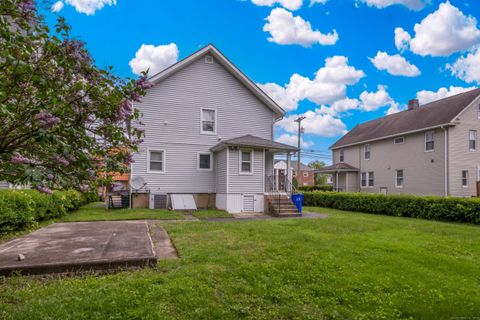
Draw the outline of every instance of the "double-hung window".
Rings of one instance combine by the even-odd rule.
[[[469,133],[469,147],[470,151],[476,151],[477,133],[477,131],[475,130],[470,130]]]
[[[216,110],[212,109],[201,109],[201,133],[206,134],[215,134],[216,132],[217,127],[216,120]]]
[[[361,175],[361,187],[373,187],[374,185],[374,172],[362,172]]]
[[[394,144],[404,144],[404,137],[402,136],[403,137],[398,137],[394,138]]]
[[[371,149],[370,144],[365,144],[364,147],[364,158],[365,160],[369,160],[371,155]]]
[[[463,170],[462,173],[462,187],[467,188],[469,184],[469,171],[467,170]]]
[[[434,151],[434,131],[429,131],[425,133],[425,151],[429,152],[430,151]]]
[[[344,153],[344,149],[341,149],[339,152],[339,161],[343,163],[345,159]]]
[[[243,174],[251,174],[253,171],[253,164],[252,166],[253,158],[253,152],[251,151],[245,151],[241,150],[240,153],[240,173]]]
[[[148,157],[148,168],[150,172],[161,172],[161,173],[165,172],[165,152],[162,150],[149,150]]]
[[[403,188],[404,182],[404,170],[402,169],[398,170],[396,170],[395,181],[395,186],[398,188]]]
[[[205,170],[209,171],[212,170],[212,158],[211,153],[198,153],[198,170]]]

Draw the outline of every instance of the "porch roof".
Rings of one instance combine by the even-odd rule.
[[[315,170],[315,173],[326,173],[345,172],[355,172],[359,171],[359,169],[346,163],[337,163],[330,166],[327,166],[321,169],[317,170]]]
[[[214,152],[219,151],[229,146],[249,147],[262,148],[269,149],[273,151],[296,152],[299,150],[295,147],[277,142],[271,140],[265,139],[251,135],[246,135],[223,141],[212,147],[210,150]]]

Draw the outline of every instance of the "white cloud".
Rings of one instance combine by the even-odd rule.
[[[468,88],[451,86],[448,88],[443,87],[435,91],[437,92],[433,91],[424,90],[417,92],[417,98],[422,105],[430,102],[454,95],[467,91],[475,89],[475,87],[466,87]]]
[[[61,11],[63,9],[64,5],[62,1],[58,1],[51,6],[51,11],[55,13]]]
[[[456,62],[451,65],[448,63],[447,67],[451,72],[451,73],[467,83],[475,83],[480,84],[480,47],[477,47],[465,56],[458,58]]]
[[[285,8],[293,11],[297,10],[302,6],[303,0],[251,0],[252,3],[259,6],[269,6],[269,7],[273,6],[277,3]]]
[[[360,109],[361,105],[360,101],[357,99],[355,99],[346,98],[341,100],[336,101],[328,107],[324,105],[321,107],[321,111],[327,114],[329,114],[333,116],[337,116],[352,110]]]
[[[144,43],[136,53],[135,56],[129,63],[133,73],[138,74],[149,69],[149,75],[153,75],[161,71],[175,63],[178,59],[179,52],[176,43],[171,43],[167,45],[160,45],[155,47],[154,45],[145,45]]]
[[[296,147],[298,146],[298,135],[288,134],[285,133],[281,135],[275,140],[278,142],[290,145]],[[310,141],[304,141],[303,136],[301,139],[301,148],[307,148],[311,147],[315,144],[314,143]]]
[[[306,134],[311,134],[326,137],[333,137],[342,135],[347,132],[345,124],[341,120],[323,112],[320,108],[313,111],[310,110],[301,115],[307,117],[302,122],[302,126]],[[296,134],[298,130],[298,124],[294,120],[300,115],[290,115],[281,120],[277,124],[277,126],[285,130],[287,133]]]
[[[398,50],[403,51],[408,49],[410,41],[411,41],[411,37],[408,32],[406,32],[403,28],[399,27],[398,27],[394,29],[395,39],[395,45]]]
[[[264,84],[257,84],[261,89],[281,107],[286,111],[296,110],[299,102],[288,95],[285,88],[277,84],[273,83],[268,83]]]
[[[385,52],[378,51],[376,56],[373,58],[369,58],[370,60],[378,70],[383,70],[387,71],[390,75],[398,76],[415,77],[421,74],[420,70],[414,65],[409,62],[403,57],[398,54],[393,55],[389,55]]]
[[[467,50],[480,41],[480,31],[477,27],[477,20],[472,16],[466,16],[457,8],[452,5],[447,1],[440,5],[438,10],[430,14],[419,23],[414,25],[415,36],[410,40],[409,45],[411,51],[417,54],[424,56],[428,55],[435,56],[448,56],[455,52]],[[408,38],[403,30],[402,35],[404,39]]]
[[[411,10],[422,10],[425,6],[431,2],[430,0],[360,0],[365,3],[369,6],[379,8],[381,9],[392,5],[403,5],[410,9]]]
[[[395,102],[392,102],[389,109],[386,112],[387,115],[389,115],[397,113],[401,111],[404,111],[407,107],[405,105],[401,105]]]
[[[93,15],[96,11],[101,9],[106,5],[112,6],[116,5],[116,0],[65,0],[66,3],[74,7],[78,12],[83,13],[87,15]]]
[[[371,92],[363,91],[360,96],[360,99],[362,103],[362,109],[366,111],[374,111],[382,107],[387,106],[391,106],[396,103],[390,96],[386,90],[385,86],[379,84],[377,92]]]
[[[313,30],[310,22],[306,21],[299,16],[293,16],[292,13],[282,8],[274,8],[266,19],[267,22],[264,26],[263,31],[270,33],[271,37],[268,38],[268,41],[283,45],[289,45],[296,44],[307,47],[317,43],[323,45],[334,45],[338,40],[338,33],[334,30],[326,35],[317,30]]]
[[[310,6],[312,6],[318,3],[319,4],[326,4],[328,0],[311,0],[310,2]]]

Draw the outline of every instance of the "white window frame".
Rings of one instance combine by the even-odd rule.
[[[151,148],[147,149],[147,172],[150,173],[157,173],[162,174],[166,173],[166,151],[163,149],[149,149]],[[151,170],[150,167],[151,153],[154,152],[162,152],[162,162],[163,164],[162,169],[164,170]]]
[[[399,136],[401,137],[395,137],[394,140],[394,144],[404,144],[405,140],[404,136]],[[400,142],[396,142],[397,139],[402,139],[402,141]]]
[[[200,132],[201,134],[212,135],[216,135],[217,133],[218,122],[217,121],[217,109],[213,108],[201,108],[200,113]],[[203,128],[203,111],[214,111],[215,116],[214,119],[214,131],[204,131]]]
[[[469,130],[468,142],[469,146],[469,150],[473,152],[477,150],[477,137],[478,135],[477,130]],[[470,146],[470,142],[473,141],[474,141],[474,148],[471,148]],[[472,141],[471,136],[473,132],[474,138]]]
[[[210,152],[197,152],[197,170],[200,171],[212,171],[213,169],[213,154]],[[200,156],[202,155],[209,155],[210,157],[210,168],[206,169],[207,168],[200,168]]]
[[[375,183],[374,184],[374,180],[372,185],[370,185],[370,174],[372,173],[372,174],[374,178],[374,172],[366,172],[361,172],[360,177],[360,184],[361,188],[373,188]],[[363,174],[365,174],[366,180],[366,185],[364,186],[363,187],[362,182]]]
[[[425,147],[425,152],[434,152],[435,150],[435,131],[431,130],[426,132],[425,133],[425,142],[424,149]],[[429,133],[432,133],[432,138],[431,142],[433,142],[433,149],[427,149],[427,143],[431,141],[427,141],[427,137]]]
[[[367,161],[371,159],[371,145],[369,144],[365,144],[363,150],[364,148],[364,160],[368,160]],[[367,153],[368,152],[368,159],[367,157]],[[367,151],[367,147],[368,147],[368,151]]]
[[[402,188],[404,187],[405,177],[405,173],[404,169],[398,169],[396,170],[395,171],[395,187],[398,188]],[[400,170],[402,173],[402,183],[400,186],[398,183],[398,174]]]
[[[344,163],[345,161],[345,151],[344,149],[340,149],[339,154],[339,162]]]
[[[239,149],[239,174],[242,175],[253,175],[254,169],[254,154],[253,150],[245,149]],[[242,171],[242,153],[244,152],[249,152],[250,154],[250,172]]]
[[[468,188],[469,186],[469,171],[467,170],[462,170],[461,175],[461,179],[462,187],[464,188]],[[466,177],[464,178],[464,174],[466,171]],[[464,184],[464,180],[466,181],[466,184]]]
[[[308,172],[304,171],[303,173],[303,177],[306,178],[308,178]]]

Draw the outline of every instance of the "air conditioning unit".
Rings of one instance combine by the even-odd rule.
[[[166,193],[152,193],[150,194],[149,203],[149,208],[152,209],[167,209],[168,203],[168,197]]]

